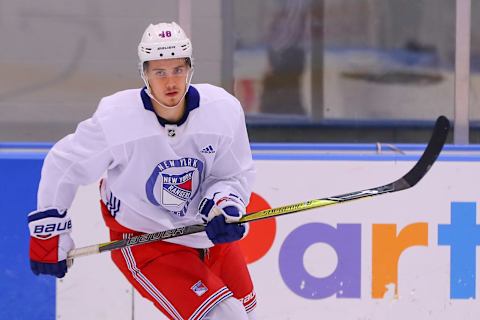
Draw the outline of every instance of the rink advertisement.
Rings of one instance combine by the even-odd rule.
[[[476,221],[476,203],[479,196],[474,177],[479,168],[477,163],[438,162],[427,176],[416,187],[392,195],[359,201],[278,218],[257,226],[252,223],[250,232],[243,245],[255,278],[260,313],[267,319],[316,319],[316,315],[330,319],[404,319],[408,317],[419,319],[450,319],[458,315],[463,319],[473,319],[473,315],[480,311],[476,299],[479,288],[476,279],[476,247],[480,242],[480,227]],[[283,170],[283,162],[259,162],[259,174],[269,176],[268,180],[261,179],[257,191],[261,202],[274,207],[299,197],[306,199],[340,193],[345,191],[372,186],[394,179],[408,169],[410,162],[370,162],[303,162],[301,166],[291,163],[289,167],[300,167],[295,172]],[[267,310],[260,308],[262,303],[273,306]],[[287,186],[278,188],[280,184]]]
[[[413,188],[398,192],[253,222],[246,237],[241,242],[254,281],[258,302],[257,311],[259,319],[453,319],[475,319],[480,311],[478,300],[479,286],[476,277],[478,271],[476,249],[480,242],[480,224],[477,220],[477,203],[480,196],[477,185],[480,180],[480,163],[476,151],[465,155],[441,156],[426,176]],[[248,211],[252,212],[350,192],[389,183],[404,175],[415,163],[414,157],[362,157],[344,154],[340,157],[256,157],[257,178]],[[115,267],[106,253],[76,259],[66,277],[56,282],[56,293],[47,296],[59,319],[163,319],[153,307],[135,292]],[[98,204],[98,188],[95,184],[80,188],[71,210],[73,225],[73,236],[78,247],[104,242],[109,239],[100,214]],[[35,287],[35,283],[31,291],[36,302]],[[5,278],[11,279],[7,269]]]
[[[411,189],[370,199],[365,199],[251,223],[249,233],[242,243],[255,284],[258,300],[258,313],[261,319],[316,319],[320,317],[330,319],[403,319],[407,317],[426,319],[450,319],[456,315],[467,320],[480,311],[476,297],[477,288],[475,246],[480,243],[480,228],[476,223],[476,204],[479,194],[475,186],[475,172],[480,172],[479,163],[473,162],[439,161],[419,184]],[[378,161],[256,160],[258,176],[249,212],[349,192],[387,183],[396,179],[409,170],[415,161]],[[78,259],[77,266],[58,288],[58,313],[73,316],[75,307],[70,304],[83,286],[86,294],[93,288],[84,283],[89,269],[80,265],[87,262]],[[130,288],[117,274],[106,257],[91,257],[88,264],[106,263],[93,282],[101,281],[105,285],[94,292],[109,290],[112,299],[101,295],[115,304],[122,298],[127,304],[121,307],[129,311]],[[139,296],[134,295],[136,318],[153,317],[156,311]],[[125,289],[111,289],[112,281],[117,287],[124,283]],[[100,307],[92,300],[92,311]]]

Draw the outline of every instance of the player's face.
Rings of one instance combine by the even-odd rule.
[[[148,66],[145,72],[149,82],[153,95],[163,104],[167,106],[174,106],[179,103],[180,100],[185,92],[187,79],[190,69],[184,58],[180,58],[178,59],[170,59],[149,61]]]

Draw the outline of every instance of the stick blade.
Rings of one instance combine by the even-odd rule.
[[[448,135],[450,127],[450,121],[443,115],[437,118],[432,135],[424,152],[414,167],[400,179],[393,183],[395,191],[412,187],[422,179],[430,169],[442,150]]]

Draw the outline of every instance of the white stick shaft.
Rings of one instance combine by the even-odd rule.
[[[90,246],[84,247],[76,249],[69,251],[68,255],[68,259],[71,259],[83,256],[95,254],[99,253],[99,245],[92,245]]]

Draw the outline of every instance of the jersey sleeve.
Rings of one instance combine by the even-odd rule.
[[[55,144],[46,156],[42,169],[41,178],[37,197],[39,210],[51,207],[62,209],[68,209],[71,205],[79,185],[84,185],[92,183],[98,180],[109,167],[113,165],[114,160],[101,125],[96,113],[93,117],[80,123],[77,127],[75,133],[68,135]]]
[[[240,198],[245,205],[248,204],[255,175],[255,170],[245,123],[245,118],[243,112],[239,103],[238,104],[239,111],[237,114],[236,123],[232,127],[232,134],[224,140],[217,150],[217,156],[213,164],[211,173],[205,180],[203,187],[204,191],[204,197],[219,199],[225,196],[233,195]]]

